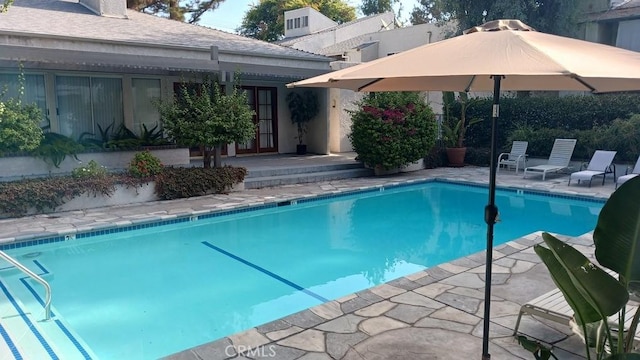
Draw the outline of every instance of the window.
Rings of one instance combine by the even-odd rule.
[[[111,125],[110,132],[116,131],[123,122],[122,82],[120,78],[108,78],[77,76],[56,76],[56,94],[58,101],[58,110],[60,133],[78,140],[85,133],[90,134],[101,141],[100,129],[105,132]]]
[[[149,130],[160,124],[160,115],[152,100],[161,98],[161,85],[159,79],[152,79],[132,78],[133,124],[134,128],[132,129],[136,134],[140,134],[143,130],[143,124]]]
[[[6,90],[6,92],[3,99],[6,100],[11,98],[20,99],[25,104],[34,104],[41,110],[42,116],[42,126],[48,125],[47,114],[44,79],[44,75],[36,75],[28,74],[24,75],[23,89],[23,93],[21,96],[19,91],[20,83],[18,73],[4,73],[0,75],[0,95]]]
[[[308,21],[308,16],[305,16],[301,19],[303,19],[302,26],[303,27],[307,27],[309,26]]]
[[[293,19],[287,19],[287,30],[289,30],[293,28]]]
[[[295,18],[295,28],[300,28],[300,18]]]

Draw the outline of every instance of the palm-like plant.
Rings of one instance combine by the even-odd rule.
[[[573,310],[577,329],[585,341],[587,349],[587,359],[591,359],[589,348],[595,347],[597,359],[618,360],[640,359],[640,354],[630,352],[632,348],[640,313],[636,311],[629,328],[624,329],[625,309],[630,297],[629,293],[637,296],[640,277],[640,201],[640,176],[625,183],[611,195],[601,211],[593,237],[595,245],[595,256],[600,265],[617,273],[620,278],[617,279],[589,260],[577,250],[548,233],[542,235],[547,248],[537,244],[534,249],[547,267],[554,281]],[[610,317],[617,315],[618,320],[611,324]],[[529,347],[532,342],[524,341]]]

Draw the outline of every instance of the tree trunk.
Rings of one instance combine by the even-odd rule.
[[[215,168],[219,168],[222,166],[221,163],[221,146],[216,146],[214,152],[215,150],[214,157],[214,166]]]
[[[211,153],[208,148],[209,147],[203,146],[201,146],[203,157],[203,167],[206,168],[211,168]]]

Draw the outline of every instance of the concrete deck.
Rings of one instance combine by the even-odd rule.
[[[481,359],[484,274],[484,253],[478,253],[309,309],[240,333],[172,355],[169,359],[296,359],[476,359]],[[230,194],[61,213],[0,220],[0,243],[123,226],[220,210],[352,190],[436,178],[487,184],[488,168],[466,167],[433,169],[382,177],[349,179],[320,183],[247,190]],[[511,336],[520,305],[554,288],[544,266],[531,247],[541,241],[538,232],[495,248],[494,255],[490,353],[493,359],[533,359],[532,355],[524,351]],[[603,187],[598,181],[590,188],[583,185],[567,186],[568,175],[550,175],[544,183],[539,176],[524,179],[512,171],[501,171],[497,179],[498,185],[567,194],[576,194],[606,198],[615,190],[611,179]],[[564,326],[524,316],[520,328],[521,333],[553,345],[559,359],[581,359],[585,349],[581,341]],[[286,157],[255,158],[238,158],[235,164],[250,168],[257,161],[270,161],[269,166],[286,166],[291,160]],[[566,240],[578,245],[581,251],[588,253],[593,251],[590,233],[583,236]],[[353,161],[353,155],[315,158],[315,161]]]

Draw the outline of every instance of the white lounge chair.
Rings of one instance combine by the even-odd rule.
[[[501,165],[508,166],[515,166],[515,170],[516,174],[518,173],[519,165],[522,164],[522,168],[526,168],[526,159],[527,155],[526,152],[528,145],[528,141],[513,141],[511,151],[508,153],[501,153],[498,158],[498,172]]]
[[[542,180],[544,181],[547,173],[554,172],[558,172],[568,168],[577,140],[575,139],[555,139],[553,147],[548,160],[547,164],[530,167],[525,167],[524,173],[524,177],[526,177],[528,172],[535,172],[542,173]]]
[[[536,316],[562,324],[570,327],[570,322],[573,317],[573,311],[567,302],[560,290],[557,288],[532,300],[521,306],[515,326],[513,336],[517,335],[522,316],[525,314]],[[629,328],[637,308],[635,305],[627,305],[625,308],[625,320],[624,322],[625,328]],[[615,314],[608,318],[612,324],[617,324],[619,315]],[[636,329],[635,341],[640,341],[640,327]]]
[[[569,186],[572,180],[577,180],[579,185],[581,181],[589,181],[589,186],[590,188],[593,177],[598,176],[602,176],[603,178],[602,184],[604,185],[607,173],[608,174],[612,172],[615,180],[615,165],[613,164],[613,160],[616,154],[616,151],[612,151],[596,150],[591,159],[586,169],[571,174],[568,184]]]
[[[617,178],[616,183],[616,188],[632,178],[639,175],[640,173],[640,157],[639,157],[636,163],[634,168],[632,169],[631,173],[628,172],[628,168],[626,174],[621,176]]]

